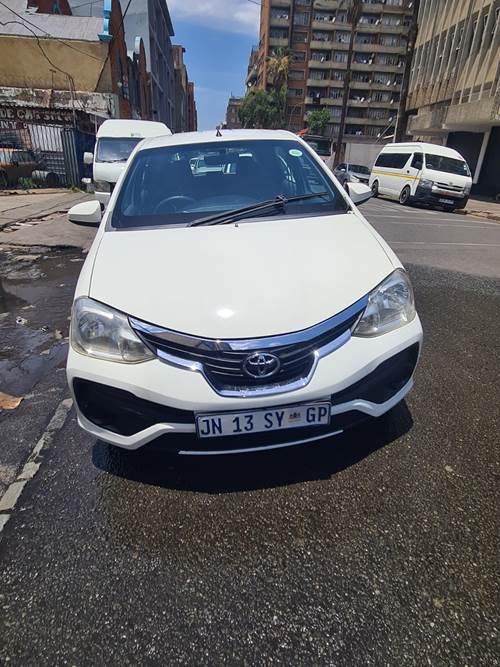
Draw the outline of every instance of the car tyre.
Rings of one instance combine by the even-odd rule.
[[[372,184],[371,188],[374,199],[375,198],[379,196],[379,186],[378,181],[374,181]]]
[[[399,200],[400,204],[404,205],[408,205],[410,202],[411,191],[409,186],[405,186],[401,192],[399,198]]]

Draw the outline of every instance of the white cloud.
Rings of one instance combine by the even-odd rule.
[[[259,5],[248,0],[168,0],[168,4],[174,25],[176,19],[187,20],[201,24],[208,28],[226,32],[241,33],[252,35],[257,35],[259,31],[259,25],[260,9]]]

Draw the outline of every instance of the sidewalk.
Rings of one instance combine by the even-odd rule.
[[[463,213],[480,217],[486,218],[490,220],[500,221],[500,202],[496,202],[485,200],[470,198],[464,210],[457,211],[457,213]]]
[[[19,246],[72,247],[83,249],[89,249],[97,228],[72,224],[67,221],[66,212],[75,204],[90,198],[89,195],[80,192],[76,193],[65,190],[59,190],[41,194],[13,195],[5,195],[0,198],[0,245]]]

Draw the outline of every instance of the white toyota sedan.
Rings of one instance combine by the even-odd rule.
[[[136,147],[115,189],[103,219],[98,202],[79,203],[67,214],[73,223],[101,223],[78,282],[73,306],[67,375],[81,427],[99,439],[127,449],[137,449],[153,441],[166,450],[191,455],[229,454],[297,445],[334,436],[364,419],[380,417],[404,398],[411,388],[423,336],[408,275],[390,248],[355,207],[372,194],[365,184],[349,184],[349,195],[305,142],[287,131],[224,130],[145,139]]]

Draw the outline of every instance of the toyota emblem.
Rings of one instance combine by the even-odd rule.
[[[243,363],[243,371],[249,376],[255,378],[266,378],[271,377],[279,371],[280,367],[280,360],[276,355],[268,353],[255,352],[246,357]]]

